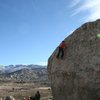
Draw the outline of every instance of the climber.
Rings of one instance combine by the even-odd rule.
[[[60,55],[61,60],[63,58],[64,54],[64,50],[66,46],[65,41],[62,41],[58,48],[59,49],[58,52],[57,56],[55,57],[59,58]]]

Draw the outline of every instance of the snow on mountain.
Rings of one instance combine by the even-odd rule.
[[[23,69],[28,69],[41,68],[46,68],[46,66],[36,65],[30,64],[32,65],[25,65],[19,64],[21,65],[12,65],[4,66],[0,66],[0,73],[9,73],[17,71]]]

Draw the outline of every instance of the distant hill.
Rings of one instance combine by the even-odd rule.
[[[25,65],[19,64],[21,65],[12,65],[4,66],[0,66],[0,71],[3,73],[9,73],[14,72],[20,70],[24,68],[30,69],[39,68],[46,68],[46,66],[36,65],[30,64],[32,65]]]
[[[48,82],[48,76],[47,78],[48,74],[47,76],[47,70],[46,66],[34,65],[10,65],[8,66],[2,66],[4,67],[0,69],[0,82],[8,81],[19,82],[39,82],[43,83]]]

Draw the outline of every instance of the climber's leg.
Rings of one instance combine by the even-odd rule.
[[[60,58],[59,57],[61,53],[62,52],[60,46],[58,52],[58,53],[56,57],[56,58]]]
[[[64,51],[62,47],[61,52],[61,57],[62,59],[64,55]]]

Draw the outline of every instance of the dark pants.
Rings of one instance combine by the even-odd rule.
[[[57,58],[60,58],[58,57],[63,58],[64,54],[64,49],[60,47],[59,48],[59,52],[58,50]]]

